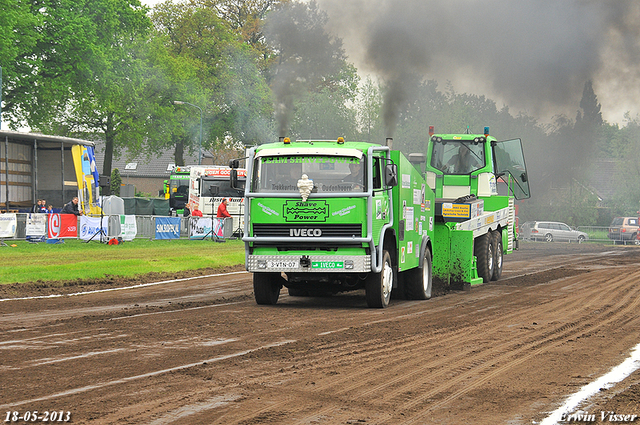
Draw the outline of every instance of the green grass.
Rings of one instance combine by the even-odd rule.
[[[29,243],[25,241],[8,241],[9,246],[0,248],[0,284],[19,283],[38,281],[54,281],[102,278],[106,276],[123,276],[130,277],[151,272],[167,272],[172,273],[195,269],[212,268],[244,264],[244,243],[238,240],[228,240],[224,243],[217,243],[210,240],[199,241],[189,240],[157,240],[137,239],[120,245],[107,245],[96,242],[84,243],[78,240],[66,240],[64,244]]]

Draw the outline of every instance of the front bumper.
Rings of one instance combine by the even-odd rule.
[[[320,273],[366,273],[371,272],[371,257],[367,255],[354,256],[326,255],[249,255],[246,263],[246,267],[249,272],[279,272]]]

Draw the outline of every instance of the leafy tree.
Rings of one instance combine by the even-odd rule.
[[[138,0],[39,0],[30,3],[31,13],[40,24],[37,28],[38,36],[37,41],[27,54],[20,58],[19,64],[25,72],[13,80],[7,96],[11,105],[11,115],[14,121],[29,125],[32,129],[62,135],[96,133],[104,137],[106,142],[104,174],[110,174],[112,156],[117,143],[123,143],[125,131],[128,143],[142,140],[143,121],[137,110],[137,99],[140,93],[140,74],[134,47],[136,38],[145,37],[149,22],[145,10]]]
[[[255,64],[256,60],[254,52],[237,37],[221,20],[214,9],[205,7],[196,2],[175,4],[168,1],[155,8],[152,17],[156,31],[152,61],[155,74],[153,92],[156,97],[156,117],[161,122],[158,140],[161,146],[176,146],[176,163],[182,163],[182,154],[185,148],[192,150],[199,137],[199,121],[192,118],[199,113],[188,106],[177,106],[172,109],[164,107],[173,100],[181,100],[197,105],[202,109],[204,130],[203,149],[226,147],[227,138],[248,143],[254,143],[270,130],[271,99],[269,91]]]
[[[16,94],[11,88],[20,85],[22,77],[29,74],[28,70],[37,62],[32,57],[32,53],[40,38],[38,28],[41,24],[41,16],[37,16],[31,13],[29,2],[22,0],[0,0],[0,53],[2,72],[2,87],[0,87],[0,99],[4,104],[3,110],[5,117],[9,119],[13,128],[19,128],[19,114],[16,109]],[[2,95],[7,91],[11,93],[7,96]]]

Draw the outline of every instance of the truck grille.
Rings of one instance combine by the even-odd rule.
[[[291,231],[293,228],[294,236],[302,236],[300,231],[314,231],[317,229],[321,231],[320,239],[324,237],[342,237],[349,238],[362,236],[362,224],[319,224],[311,223],[305,224],[253,224],[253,236],[258,237],[291,237]]]

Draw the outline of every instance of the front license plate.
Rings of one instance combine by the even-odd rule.
[[[277,260],[273,260],[271,261],[267,261],[267,268],[270,269],[295,269],[299,268],[299,262],[296,260],[285,261]]]

